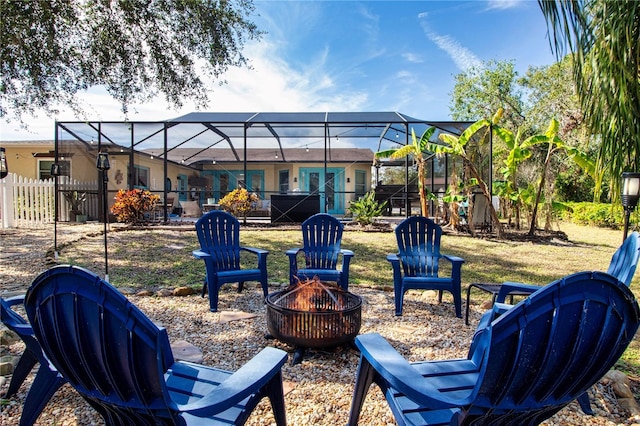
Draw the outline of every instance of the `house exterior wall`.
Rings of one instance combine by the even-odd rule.
[[[209,198],[215,198],[217,202],[223,196],[216,181],[222,172],[231,175],[227,193],[237,187],[237,180],[244,172],[244,162],[228,162],[202,165],[202,170],[172,162],[167,162],[167,177],[170,182],[167,198],[172,199],[177,207],[179,201],[196,200],[202,205],[207,203]],[[322,162],[311,162],[307,163],[275,161],[273,162],[247,163],[247,175],[245,179],[248,189],[253,190],[251,181],[247,181],[247,177],[259,176],[261,198],[268,201],[271,195],[281,193],[279,178],[281,171],[286,170],[289,174],[289,192],[305,192],[306,174],[310,170],[322,171],[326,165]],[[28,141],[0,143],[6,150],[10,171],[31,179],[40,178],[39,165],[43,161],[47,162],[42,173],[50,171],[49,164],[54,161],[54,141]],[[96,168],[97,147],[75,142],[59,144],[59,153],[64,153],[68,156],[60,159],[69,162],[69,174],[72,179],[89,183],[96,189],[90,191],[93,198],[100,195],[100,174]],[[339,195],[342,199],[338,213],[346,213],[350,201],[356,199],[356,171],[365,175],[366,191],[371,190],[372,174],[370,164],[361,163],[328,162],[326,168],[339,171],[336,177]],[[142,182],[133,182],[133,187],[143,187],[162,197],[166,185],[163,159],[143,153],[134,153],[134,166],[146,174],[146,181],[144,185],[136,185]],[[120,189],[129,189],[131,180],[138,176],[129,176],[130,155],[127,151],[120,153],[109,152],[110,168],[107,173],[108,178],[109,206],[113,205],[115,193]]]

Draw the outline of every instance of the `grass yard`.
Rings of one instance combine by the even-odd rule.
[[[622,241],[622,232],[563,223],[560,229],[568,235],[568,240],[556,239],[534,243],[523,241],[485,239],[459,235],[443,235],[441,251],[466,259],[462,269],[463,295],[471,282],[489,282],[520,281],[538,284],[544,284],[571,273],[586,270],[606,270],[612,255]],[[203,262],[192,257],[191,250],[198,248],[195,230],[152,229],[148,230],[122,230],[109,233],[109,279],[115,286],[132,291],[189,286],[200,289],[204,275]],[[389,289],[392,285],[392,271],[386,259],[386,254],[397,250],[393,232],[364,232],[347,229],[344,233],[342,247],[355,251],[350,270],[350,284]],[[240,231],[243,245],[261,248],[269,250],[268,263],[269,282],[285,284],[288,280],[288,259],[284,251],[301,245],[301,232],[292,230],[245,228]],[[85,238],[60,250],[59,262],[80,265],[102,274],[104,270],[103,236],[98,235]],[[640,376],[640,344],[634,342],[620,362],[620,367],[632,376]],[[488,298],[488,293],[472,292],[472,304],[478,305]],[[640,290],[640,276],[636,275],[630,288],[637,294]]]

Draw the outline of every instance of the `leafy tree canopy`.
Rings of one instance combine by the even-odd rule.
[[[512,128],[518,128],[523,120],[523,100],[522,87],[518,85],[514,63],[510,61],[486,61],[479,67],[474,67],[469,70],[455,76],[455,84],[450,107],[453,120],[467,120],[472,121],[491,118],[498,109],[504,108],[503,122]]]
[[[80,113],[76,94],[93,86],[103,85],[111,96],[120,102],[124,113],[130,103],[149,99],[159,93],[164,95],[168,103],[180,107],[185,99],[194,100],[198,106],[205,106],[208,100],[205,84],[200,77],[205,75],[217,80],[231,66],[244,66],[248,63],[241,51],[246,41],[259,38],[261,33],[249,19],[254,9],[252,0],[1,0],[0,5],[0,33],[2,37],[0,56],[2,79],[0,86],[0,117],[5,119],[18,118],[40,109],[54,114],[58,106],[65,105]]]
[[[519,79],[519,83],[527,89],[527,99],[526,120],[536,133],[543,131],[541,127],[554,118],[558,120],[560,124],[559,134],[562,139],[568,142],[582,143],[588,141],[586,127],[584,123],[584,117],[571,71],[573,66],[572,55],[567,55],[560,61],[552,65],[539,67],[529,67],[524,77]]]
[[[597,164],[599,171],[607,171],[613,193],[618,193],[621,173],[625,171],[640,171],[640,62],[640,2],[629,0],[614,1],[598,0],[537,0],[547,21],[552,48],[560,57],[568,50],[574,54],[573,70],[581,106],[592,133],[600,137],[601,141]],[[603,173],[597,173],[596,189],[601,186]]]

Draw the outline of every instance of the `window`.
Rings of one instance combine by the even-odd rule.
[[[365,195],[366,191],[366,172],[362,170],[355,170],[355,198],[356,200]]]
[[[133,176],[133,188],[149,189],[149,168],[136,165],[134,165]]]
[[[38,160],[38,179],[44,180],[54,178],[51,174],[51,166],[56,162],[53,160]],[[57,162],[60,166],[60,176],[70,176],[70,161],[61,160]]]
[[[221,173],[219,176],[219,194],[218,198],[221,199],[225,196],[230,192],[229,185],[229,174],[227,173]]]
[[[237,188],[242,189],[247,189],[245,179],[244,173],[240,173],[236,175]]]
[[[179,200],[183,201],[187,201],[188,181],[188,180],[187,176],[183,174],[179,174],[178,176],[177,174],[177,188],[179,195]]]
[[[279,189],[280,193],[285,194],[289,191],[289,170],[280,170],[279,173]]]

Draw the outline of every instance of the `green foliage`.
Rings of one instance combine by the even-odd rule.
[[[468,150],[471,141],[478,137],[482,141],[487,141],[491,126],[496,123],[500,118],[503,110],[499,109],[497,113],[492,118],[492,120],[483,119],[475,122],[468,127],[458,136],[445,133],[439,133],[439,139],[446,144],[427,143],[427,149],[433,153],[442,155],[446,154],[458,156],[463,160],[467,175],[465,185],[469,185],[470,179],[474,179],[475,184],[480,187],[483,195],[486,198],[491,217],[497,237],[501,239],[503,235],[502,226],[491,201],[491,193],[486,182],[483,179],[475,163],[470,150]],[[473,234],[473,229],[470,228]]]
[[[387,201],[380,203],[375,200],[375,193],[371,191],[362,197],[350,203],[348,210],[353,216],[354,220],[361,225],[368,225],[372,224],[377,216],[380,216],[386,207]]]
[[[237,2],[200,0],[127,1],[1,0],[0,5],[0,32],[3,36],[0,57],[2,65],[2,88],[0,92],[0,118],[10,113],[18,117],[41,108],[54,113],[57,106],[65,104],[78,111],[76,94],[92,86],[101,85],[121,104],[124,112],[133,101],[145,101],[160,91],[173,106],[181,107],[183,100],[195,101],[199,105],[206,105],[208,83],[201,80],[200,66],[205,74],[217,79],[231,66],[241,66],[247,64],[242,52],[246,39],[260,38],[261,33],[249,18],[254,9],[251,0]]]
[[[381,178],[382,184],[404,184],[407,179],[406,174],[406,170],[404,166],[402,167],[385,167],[382,174]],[[413,168],[408,169],[408,183],[411,185],[416,185],[417,179],[417,171]]]
[[[570,202],[565,204],[570,208],[561,213],[562,220],[568,220],[576,224],[616,229],[620,229],[623,225],[624,221],[624,216],[623,209],[619,206],[614,206],[608,203],[579,202],[577,203]]]
[[[524,106],[522,90],[522,86],[517,84],[517,73],[515,69],[515,64],[511,61],[487,61],[480,67],[476,67],[455,76],[455,84],[450,107],[451,114],[454,120],[466,120],[475,121],[490,116],[501,107],[505,109],[504,121],[512,128],[518,128],[523,121],[523,115]]]
[[[427,200],[432,197],[429,192],[426,183],[425,169],[430,145],[434,145],[429,141],[436,129],[433,126],[425,130],[420,139],[417,138],[412,128],[412,143],[396,149],[391,149],[374,153],[376,159],[383,158],[397,159],[407,157],[413,158],[417,165],[418,185],[418,190],[420,198],[421,210],[422,216],[429,217],[428,210]]]
[[[592,202],[594,197],[593,190],[595,183],[593,177],[588,174],[583,172],[579,167],[573,166],[564,171],[560,172],[556,177],[554,190],[559,201],[588,202]]]
[[[558,62],[549,66],[535,67],[529,67],[525,76],[518,81],[527,91],[528,95],[527,100],[526,121],[536,134],[544,130],[539,126],[555,118],[562,124],[559,133],[562,138],[574,146],[580,146],[588,144],[591,139],[586,136],[583,116],[580,106],[579,100],[574,81],[571,77],[572,57],[568,55]]]
[[[258,199],[257,195],[253,193],[250,194],[245,188],[237,188],[229,193],[220,200],[220,206],[231,214],[237,218],[246,218],[247,214],[254,209]]]
[[[587,0],[583,1],[541,1],[539,4],[546,19],[556,56],[563,56],[568,46],[574,56],[573,65],[574,77],[582,110],[592,133],[602,138],[597,162],[598,170],[595,187],[598,194],[606,171],[613,194],[619,193],[620,176],[623,171],[636,171],[640,169],[640,124],[637,117],[640,106],[640,63],[637,59],[640,55],[640,25],[640,1],[615,1]]]
[[[114,204],[110,211],[115,215],[118,222],[129,223],[134,224],[144,222],[144,214],[154,209],[160,198],[158,195],[154,195],[150,191],[141,189],[135,189],[127,191],[121,188],[116,195]]]

